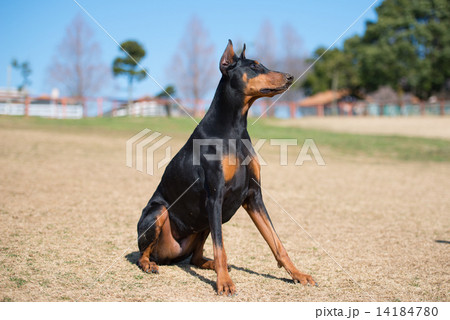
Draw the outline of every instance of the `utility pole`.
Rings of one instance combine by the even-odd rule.
[[[337,107],[337,94],[338,82],[338,78],[339,74],[338,71],[333,72],[332,85],[333,98],[332,107],[335,113],[338,114],[339,114]]]
[[[9,91],[11,87],[11,81],[12,67],[9,63],[7,66],[7,90]]]

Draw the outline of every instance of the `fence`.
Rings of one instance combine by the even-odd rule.
[[[83,117],[83,109],[82,105],[73,105],[67,104],[62,107],[55,104],[46,104],[4,103],[0,103],[0,114],[5,115],[24,116],[22,115],[53,118],[64,119],[79,119]]]
[[[18,97],[10,98],[0,96],[0,115],[34,116],[63,119],[78,119],[84,117],[99,117],[142,116],[185,116],[186,112],[192,115],[201,116],[206,112],[210,104],[209,100],[185,100],[157,99],[147,98],[134,101],[129,107],[125,100],[104,97],[86,98],[65,98],[53,99],[45,97]],[[299,102],[278,101],[272,105],[272,100],[262,100],[255,103],[250,110],[250,116],[257,117],[265,117],[272,116],[280,118],[297,118],[311,116],[377,116],[446,115],[450,115],[450,101],[440,101],[433,103],[421,102],[417,104],[407,104],[403,105],[370,103],[363,101],[349,102],[339,102],[334,105],[301,106]]]
[[[450,115],[450,101],[440,101],[432,103],[421,102],[417,104],[408,104],[400,105],[392,103],[388,104],[379,104],[360,101],[351,103],[345,102],[340,102],[335,105],[325,105],[301,106],[299,102],[286,102],[280,101],[271,106],[270,101],[266,102],[255,103],[250,110],[252,116],[260,116],[264,117],[270,115],[281,118],[297,118],[311,116],[316,116],[320,117],[325,116],[403,116]]]

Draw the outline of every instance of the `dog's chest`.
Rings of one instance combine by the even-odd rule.
[[[227,222],[232,217],[242,204],[246,197],[248,192],[249,172],[247,166],[239,166],[234,175],[232,179],[231,179],[225,183],[225,189],[222,210],[222,217],[223,223]]]

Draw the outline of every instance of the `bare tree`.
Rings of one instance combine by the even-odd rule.
[[[264,20],[261,26],[256,39],[255,44],[255,55],[264,65],[270,69],[276,69],[277,67],[276,51],[277,47],[276,35],[275,34],[274,29],[270,20]]]
[[[282,31],[282,39],[283,59],[281,64],[282,66],[282,71],[290,73],[296,80],[306,69],[306,53],[303,47],[303,42],[300,36],[297,32],[295,28],[290,24],[285,24]],[[300,97],[299,86],[300,88],[301,79],[295,83],[282,97],[283,100],[288,100],[290,101],[299,99]]]
[[[104,86],[110,75],[109,68],[101,62],[101,50],[99,44],[95,41],[92,30],[87,24],[81,15],[77,15],[67,28],[64,38],[58,46],[56,52],[48,69],[49,80],[51,84],[60,88],[64,94],[74,97],[81,98],[98,93]]]
[[[276,49],[277,44],[275,32],[272,23],[268,20],[264,20],[261,25],[255,41],[255,56],[257,59],[259,61],[268,68],[274,71],[278,66],[278,62],[276,57],[277,47]],[[269,116],[273,117],[275,113],[275,107],[271,106],[267,113]],[[269,105],[271,104],[270,99],[264,98],[260,100],[264,104]]]
[[[214,87],[215,82],[210,79],[217,73],[216,68],[214,52],[214,46],[210,43],[209,36],[201,21],[198,17],[193,16],[186,27],[186,31],[171,62],[170,73],[175,75],[175,82],[181,93],[185,98],[194,99],[194,115],[197,111],[197,102],[201,99]]]

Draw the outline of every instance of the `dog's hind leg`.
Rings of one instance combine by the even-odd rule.
[[[214,260],[204,257],[203,254],[204,245],[209,234],[210,234],[210,230],[208,230],[198,234],[194,246],[195,246],[192,255],[190,262],[193,265],[201,269],[206,269],[215,270],[215,265]],[[227,267],[228,271],[231,271],[231,268],[228,264]]]
[[[215,270],[214,260],[208,259],[203,256],[203,252],[204,244],[210,232],[209,230],[208,230],[198,234],[196,241],[194,250],[191,258],[190,263],[202,269],[208,269]]]
[[[149,203],[144,209],[141,217],[138,223],[137,230],[138,228],[138,244],[141,255],[138,261],[138,264],[144,272],[158,273],[158,266],[154,261],[150,261],[150,256],[154,250],[158,242],[162,230],[165,223],[168,218],[168,213],[166,207],[159,204]]]

